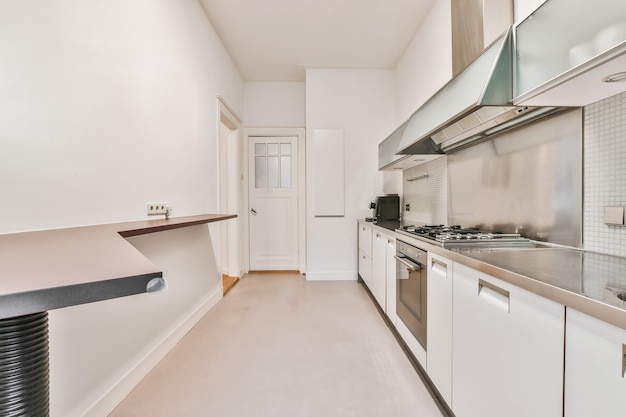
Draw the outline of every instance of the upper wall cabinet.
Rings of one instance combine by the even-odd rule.
[[[409,122],[407,121],[392,133],[383,141],[379,145],[379,161],[378,166],[379,170],[389,171],[400,170],[405,170],[443,156],[442,154],[433,154],[429,149],[428,153],[417,155],[397,155],[402,138],[406,133]]]
[[[516,52],[514,104],[519,105],[558,106],[583,106],[626,91],[626,6],[626,2],[622,0],[548,0],[532,14],[515,27]]]

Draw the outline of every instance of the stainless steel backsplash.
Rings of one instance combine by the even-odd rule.
[[[520,128],[466,149],[448,155],[448,223],[467,227],[476,226],[488,231],[519,233],[531,239],[576,247],[582,247],[582,109],[576,109]]]

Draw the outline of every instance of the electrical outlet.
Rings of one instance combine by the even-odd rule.
[[[410,211],[410,203],[406,203],[405,206],[405,211],[408,211],[406,212]]]
[[[159,202],[161,203],[148,203],[147,206],[147,215],[151,216],[152,215],[164,215],[168,216],[171,211],[171,207],[170,207],[169,203],[165,203]]]

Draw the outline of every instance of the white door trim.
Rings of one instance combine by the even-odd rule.
[[[306,272],[306,180],[305,176],[306,170],[306,157],[305,128],[279,128],[245,127],[243,136],[245,142],[244,146],[240,146],[242,153],[242,161],[248,161],[249,156],[248,145],[250,137],[297,137],[298,147],[298,226],[299,231],[298,240],[298,271],[303,274]],[[241,202],[242,209],[240,210],[241,228],[246,231],[243,246],[245,249],[245,263],[246,273],[250,267],[249,249],[250,241],[248,216],[242,213],[249,213],[250,207],[247,190],[249,178],[248,163],[243,163],[239,165],[243,168],[243,178],[247,179],[243,182],[242,187],[247,191],[243,193]]]
[[[242,254],[241,233],[241,207],[239,203],[241,196],[241,184],[238,180],[242,174],[239,157],[240,142],[242,127],[242,119],[228,104],[221,95],[217,95],[217,147],[219,156],[220,136],[220,124],[226,126],[231,132],[228,137],[228,161],[227,165],[228,171],[227,185],[228,189],[228,201],[219,204],[227,208],[228,213],[236,213],[238,218],[221,224],[220,233],[226,233],[228,241],[228,258],[227,265],[221,265],[222,261],[220,258],[220,275],[225,269],[229,276],[243,277],[244,271],[244,266]],[[218,203],[220,198],[219,188],[226,185],[220,174],[222,160],[218,159],[217,174],[220,182],[218,186]]]

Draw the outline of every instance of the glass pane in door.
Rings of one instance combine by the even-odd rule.
[[[266,156],[255,156],[255,188],[267,188],[267,175]]]

